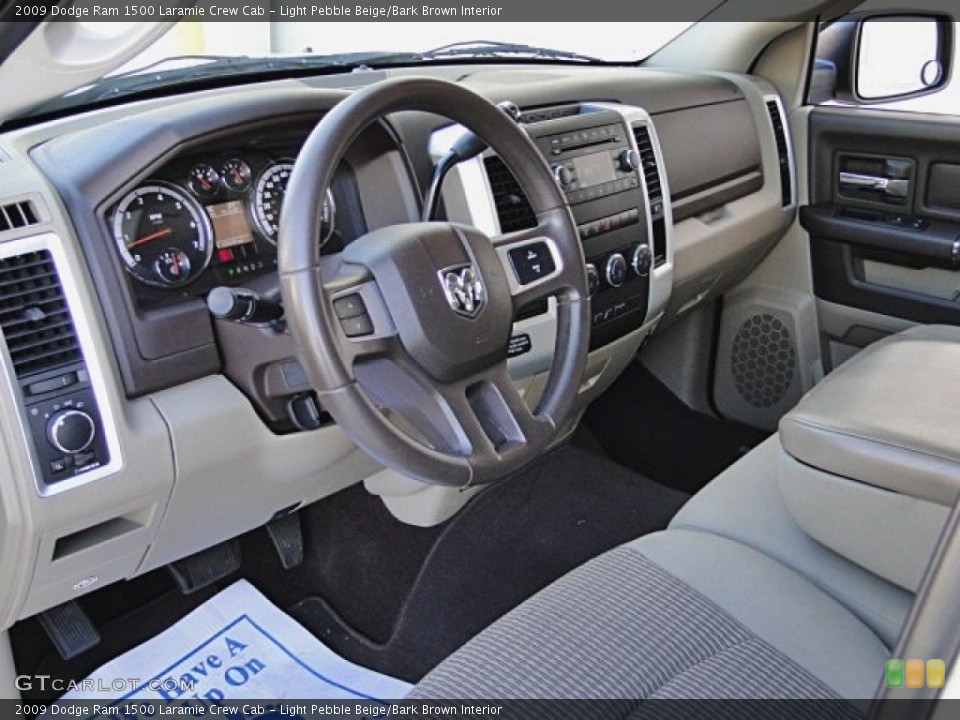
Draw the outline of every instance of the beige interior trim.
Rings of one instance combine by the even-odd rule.
[[[814,539],[852,562],[911,592],[917,591],[950,511],[947,507],[829,474],[802,464],[785,452],[780,453],[780,483],[785,503],[797,523]]]
[[[7,700],[15,700],[20,699],[20,694],[15,685],[16,672],[9,635],[5,630],[0,633],[0,699]]]

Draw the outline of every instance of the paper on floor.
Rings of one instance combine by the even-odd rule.
[[[353,664],[332,652],[294,620],[270,602],[248,582],[241,580],[224,590],[164,632],[96,670],[80,687],[65,694],[61,700],[105,699],[182,700],[196,698],[214,700],[249,699],[278,700],[286,699],[391,700],[404,697],[411,685]],[[180,693],[185,681],[194,689]]]

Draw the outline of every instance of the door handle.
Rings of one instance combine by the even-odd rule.
[[[839,179],[841,188],[865,190],[880,192],[892,197],[905,198],[909,196],[909,179],[898,179],[848,172],[840,172]]]

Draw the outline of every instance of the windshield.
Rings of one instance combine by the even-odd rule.
[[[114,73],[128,73],[145,67],[174,66],[179,63],[163,61],[179,57],[205,55],[274,57],[306,54],[319,56],[367,53],[376,54],[392,53],[416,55],[449,45],[459,46],[455,57],[471,57],[470,44],[480,50],[475,56],[490,57],[500,53],[482,47],[483,41],[557,50],[605,62],[636,62],[650,55],[688,28],[691,22],[605,23],[545,23],[469,22],[465,23],[419,22],[392,23],[350,22],[324,23],[310,22],[180,22],[154,44]],[[525,53],[516,52],[509,55],[523,60]],[[442,54],[426,60],[450,58],[449,54]],[[110,32],[116,32],[116,23],[108,23]],[[529,54],[532,58],[548,56]]]
[[[345,72],[357,69],[473,61],[556,62],[575,64],[634,63],[644,59],[688,29],[693,22],[544,23],[512,22],[292,22],[288,20],[268,22],[189,21],[172,24],[169,30],[127,62],[94,81],[33,107],[22,118],[53,117],[65,112],[155,92],[177,92],[179,88],[206,86],[253,76],[263,79],[274,76]],[[79,21],[83,34],[109,43],[135,32],[135,23]]]

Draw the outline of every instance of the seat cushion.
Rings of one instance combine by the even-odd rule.
[[[779,437],[775,434],[725,471],[685,504],[670,523],[670,528],[706,531],[741,543],[761,552],[801,575],[848,609],[876,633],[888,648],[895,644],[914,599],[913,594],[865,569],[816,541],[796,522],[786,505],[778,478],[781,450]]]
[[[663,698],[694,698],[859,699],[872,697],[882,673],[887,654],[882,642],[847,610],[799,576],[744,545],[706,533],[672,530],[648,536],[609,552],[575,570],[493,624],[427,675],[410,694],[413,699],[497,699],[528,698],[621,700],[615,716],[626,717],[638,710],[640,700]]]

